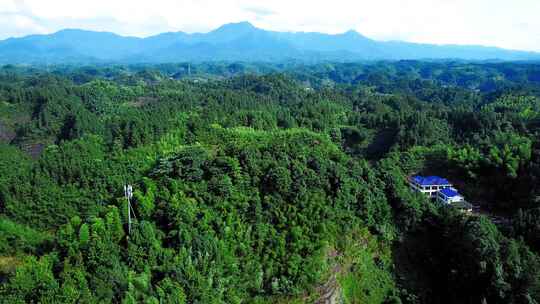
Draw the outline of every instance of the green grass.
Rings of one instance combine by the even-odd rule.
[[[342,264],[343,270],[338,276],[338,281],[342,289],[343,299],[345,303],[354,304],[366,303],[370,304],[383,303],[392,296],[395,290],[395,286],[390,268],[391,260],[391,255],[390,248],[386,245],[380,242],[365,229],[353,233],[351,237],[346,240],[342,258]]]

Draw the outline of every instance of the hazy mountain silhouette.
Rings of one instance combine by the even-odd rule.
[[[247,22],[225,24],[212,32],[188,34],[181,32],[169,32],[145,38],[127,37],[107,32],[97,32],[73,29],[67,29],[48,35],[32,35],[20,38],[12,38],[0,41],[0,63],[89,63],[93,62],[148,63],[193,61],[276,61],[293,60],[309,62],[326,61],[387,60],[410,59],[454,59],[477,60],[540,60],[540,53],[508,50],[493,47],[419,44],[397,41],[383,42],[370,39],[355,31],[334,35],[320,33],[290,32],[277,32],[260,29]]]

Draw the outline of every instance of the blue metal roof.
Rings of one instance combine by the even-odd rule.
[[[459,195],[458,191],[454,189],[450,188],[446,188],[439,191],[447,197],[451,198]]]
[[[448,185],[450,184],[448,180],[447,179],[436,176],[430,176],[426,177],[418,176],[413,176],[413,180],[417,183],[423,186],[436,185]]]

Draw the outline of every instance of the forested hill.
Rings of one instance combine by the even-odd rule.
[[[327,297],[347,303],[539,303],[540,297],[540,65],[519,63],[479,64],[402,61],[392,63],[299,65],[222,63],[115,66],[5,66],[0,68],[0,303],[319,303]],[[432,201],[410,189],[406,178],[413,174],[446,176],[483,214],[469,215]],[[131,233],[123,187],[128,182],[134,187]]]
[[[493,47],[475,46],[422,44],[397,41],[377,41],[366,37],[355,31],[350,31],[335,35],[312,32],[277,32],[260,29],[247,22],[226,24],[208,33],[197,33],[189,34],[181,32],[165,33],[145,38],[127,37],[107,32],[97,32],[74,29],[66,29],[49,35],[32,35],[20,38],[12,38],[0,41],[0,63],[32,63],[36,64],[75,63],[147,63],[219,61],[271,62],[297,61],[311,63],[331,61],[348,62],[362,60],[442,59],[489,60],[540,60],[540,53],[501,49]]]

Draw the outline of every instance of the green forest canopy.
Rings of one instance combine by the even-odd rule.
[[[184,65],[18,67],[0,67],[0,303],[293,303],[314,302],[329,288],[351,303],[538,303],[540,298],[540,65],[515,63],[401,62],[366,64],[277,65],[264,64],[193,64],[188,75]],[[442,175],[454,182],[471,202],[481,207],[486,216],[468,216],[431,202],[408,188],[405,177],[417,173]],[[128,235],[126,203],[123,190],[125,182],[134,185],[132,234]]]

